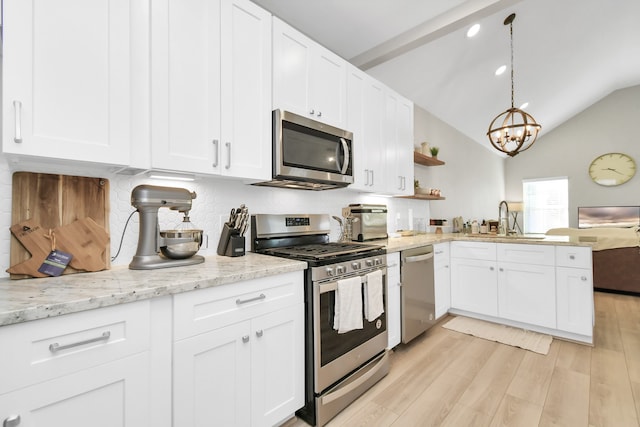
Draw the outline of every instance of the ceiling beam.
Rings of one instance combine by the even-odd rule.
[[[350,59],[351,63],[363,70],[367,70],[450,33],[515,4],[523,0],[469,0],[449,10],[428,21],[413,28]]]

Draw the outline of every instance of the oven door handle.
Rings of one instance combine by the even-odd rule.
[[[323,405],[328,404],[347,395],[368,381],[372,377],[377,374],[379,370],[384,368],[389,354],[385,352],[385,355],[366,373],[356,380],[333,392],[331,392],[320,398]]]

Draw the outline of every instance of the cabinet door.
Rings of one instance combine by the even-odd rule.
[[[309,90],[312,103],[310,113],[315,112],[315,119],[321,122],[329,124],[339,128],[344,128],[346,123],[346,80],[347,66],[346,61],[323,47],[319,45],[315,45],[315,53],[313,57],[311,77],[309,81],[311,86]]]
[[[0,395],[0,419],[4,420],[11,415],[19,415],[21,420],[20,426],[73,427],[150,427],[149,400],[149,357],[147,351],[132,356],[43,382],[5,394]]]
[[[252,426],[271,426],[279,424],[288,418],[298,409],[304,405],[304,330],[303,326],[304,310],[304,304],[299,304],[259,317],[252,319],[251,342],[251,367],[252,381],[251,386]]]
[[[355,67],[350,67],[348,72],[347,91],[347,127],[354,135],[353,139],[354,163],[354,183],[348,188],[371,192],[384,192],[386,187],[384,168],[385,164],[384,159],[386,155],[383,139],[382,128],[384,117],[384,86]]]
[[[452,258],[451,267],[451,307],[458,309],[491,316],[498,316],[497,276],[496,263],[492,261],[458,258]]]
[[[127,165],[130,157],[131,131],[132,78],[141,72],[132,68],[132,30],[147,28],[145,23],[132,20],[133,8],[128,0],[86,2],[82,0],[67,0],[63,4],[46,0],[8,0],[3,2],[3,151],[7,153],[121,165]]]
[[[220,173],[225,176],[261,180],[271,180],[272,133],[271,100],[272,75],[271,66],[271,15],[250,0],[222,0],[221,43],[221,106]]]
[[[285,110],[344,129],[346,122],[346,91],[347,65],[346,61],[328,50],[277,18],[273,18],[273,108]]]
[[[593,309],[593,286],[592,273],[591,269],[582,269],[562,267],[557,267],[556,271],[557,289],[557,329],[569,332],[590,336],[593,334],[593,322],[594,316]]]
[[[555,268],[551,266],[508,263],[498,263],[498,313],[501,318],[513,320],[549,328],[556,328],[556,305]]]
[[[152,122],[151,166],[155,168],[202,173],[217,173],[220,169],[220,39],[220,0],[157,0],[152,6],[152,70],[151,74]]]
[[[385,105],[386,115],[384,123],[384,145],[386,149],[386,176],[387,192],[394,195],[413,195],[414,191],[413,182],[414,173],[413,154],[413,104],[387,88],[385,99]]]
[[[434,269],[435,291],[435,315],[437,319],[441,317],[447,313],[451,305],[451,281],[450,270],[449,243],[434,244]]]
[[[275,17],[273,21],[273,109],[280,109],[311,117],[309,107],[310,103],[309,82],[312,64],[312,41],[286,23]]]
[[[251,363],[250,358],[251,334],[250,321],[245,321],[179,341],[174,344],[173,380],[173,426],[203,426],[207,425],[234,426],[250,426],[251,416],[249,406],[251,402],[250,384],[251,378]]]
[[[387,254],[387,310],[386,315],[387,321],[388,343],[389,350],[401,343],[401,292],[400,288],[401,284],[400,275],[400,265],[399,252]]]

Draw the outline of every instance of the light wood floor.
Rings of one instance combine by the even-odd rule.
[[[451,331],[437,325],[408,345],[401,345],[392,353],[390,373],[329,423],[329,427],[348,426],[612,426],[620,427],[640,426],[640,298],[596,292],[595,297],[596,316],[595,345],[591,347],[555,339],[547,356]],[[293,419],[285,423],[286,427],[307,426],[302,420]]]

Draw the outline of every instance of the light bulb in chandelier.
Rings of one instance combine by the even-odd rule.
[[[513,28],[512,24],[516,14],[511,14],[505,19],[504,25],[510,25],[511,55],[511,108],[494,118],[489,127],[487,134],[492,145],[498,150],[512,157],[532,146],[537,137],[541,127],[530,114],[521,109],[514,107],[514,83],[513,50]]]

